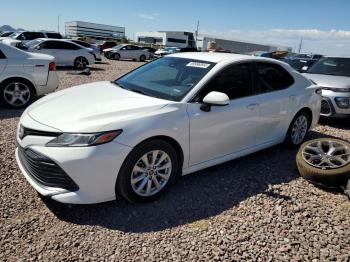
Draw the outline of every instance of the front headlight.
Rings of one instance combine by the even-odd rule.
[[[64,133],[55,138],[47,143],[46,145],[52,147],[78,147],[93,146],[102,144],[110,142],[122,133],[122,130],[118,130],[114,131],[102,132],[97,133],[83,134],[68,133]]]

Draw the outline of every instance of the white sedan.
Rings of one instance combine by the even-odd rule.
[[[94,53],[92,49],[81,46],[68,40],[39,38],[40,39],[33,40],[25,44],[29,52],[40,53],[51,55],[55,57],[55,60],[58,66],[73,66],[77,69],[85,69],[87,65],[91,65],[95,63],[95,58]]]
[[[87,84],[55,93],[36,102],[23,113],[18,126],[16,156],[19,167],[31,185],[41,194],[63,203],[93,203],[111,200],[120,195],[132,202],[152,200],[168,189],[177,175],[184,175],[246,155],[283,142],[290,146],[297,146],[301,144],[308,130],[317,124],[320,112],[321,97],[319,88],[286,64],[275,60],[223,53],[180,53],[167,56],[146,64],[112,82],[100,82]]]
[[[126,44],[122,44],[115,47],[106,49],[103,50],[105,57],[109,59],[119,60],[122,59],[130,59],[139,61],[143,62],[148,59],[150,58],[150,56],[149,51],[140,47],[133,45]]]
[[[0,41],[0,104],[9,107],[15,108],[24,107],[31,103],[35,96],[40,96],[54,91],[58,87],[59,83],[56,71],[56,65],[54,61],[54,57],[48,55],[27,53],[8,44],[5,44]]]

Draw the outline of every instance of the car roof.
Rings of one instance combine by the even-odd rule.
[[[245,55],[236,54],[230,53],[226,53],[206,52],[187,52],[183,53],[177,53],[166,56],[184,58],[206,61],[215,63],[224,62],[233,62],[245,60],[266,61],[278,63],[280,63],[281,62],[274,59],[261,57],[260,57]]]

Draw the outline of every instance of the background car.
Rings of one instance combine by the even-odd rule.
[[[148,59],[150,58],[149,51],[141,48],[141,47],[133,45],[127,44],[122,44],[115,47],[106,49],[104,50],[104,54],[106,58],[117,60],[124,59],[130,59],[143,62]]]
[[[86,48],[91,48],[95,57],[96,62],[97,61],[101,61],[101,52],[99,48],[95,45],[88,43],[84,41],[78,40],[68,40],[70,41],[77,44],[82,46]]]
[[[25,107],[37,96],[41,96],[54,91],[59,86],[58,78],[56,72],[56,66],[54,61],[54,57],[48,55],[28,53],[11,46],[4,44],[0,40],[0,103],[5,106],[14,108]]]
[[[48,54],[54,56],[56,62],[58,66],[73,66],[77,69],[85,69],[87,65],[91,65],[95,63],[95,59],[94,55],[93,50],[79,45],[68,40],[50,39],[51,40],[40,38],[27,43],[26,46],[30,52]]]
[[[42,38],[61,39],[62,39],[62,37],[60,33],[52,32],[42,32],[24,31],[19,31],[21,32],[16,32],[10,35],[11,38],[22,41],[24,43],[28,42],[35,39]]]
[[[140,47],[144,50],[148,50],[150,58],[153,58],[155,53],[157,50],[157,49],[150,47]]]
[[[350,117],[350,57],[325,57],[322,58],[307,70],[304,75],[313,81],[318,85],[322,87],[322,94],[323,98],[322,100],[321,115],[327,117]]]
[[[180,51],[180,48],[176,47],[166,47],[162,49],[159,49],[155,52],[154,56],[156,57],[160,57],[166,55],[176,53]]]
[[[4,31],[6,32],[1,32],[0,35],[0,37],[7,37],[14,33],[13,31]]]
[[[82,85],[47,96],[30,106],[22,115],[17,130],[16,158],[21,171],[33,187],[41,194],[63,203],[84,204],[114,200],[119,194],[131,202],[141,202],[153,200],[169,188],[177,175],[184,175],[246,155],[283,142],[290,146],[297,147],[302,143],[309,129],[314,127],[318,121],[321,99],[317,86],[287,65],[276,60],[239,55],[216,53],[179,53],[157,59],[138,68],[112,82],[108,81]],[[25,135],[27,130],[39,130],[37,135]],[[48,172],[56,174],[51,177]]]
[[[95,45],[99,48],[101,52],[108,48],[111,48],[116,46],[118,44],[114,41],[100,41],[95,44]]]
[[[282,60],[287,63],[293,67],[296,70],[300,72],[304,71],[303,70],[303,67],[309,67],[319,60],[321,57],[322,59],[322,55],[318,54],[299,54],[286,58]]]

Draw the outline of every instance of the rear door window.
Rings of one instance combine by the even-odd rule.
[[[46,33],[47,37],[47,38],[62,39],[62,38],[61,34],[57,33]]]
[[[293,77],[281,66],[277,64],[273,63],[263,62],[256,62],[256,70],[259,86],[258,92],[261,93],[270,92],[285,89],[293,85],[294,81]]]

